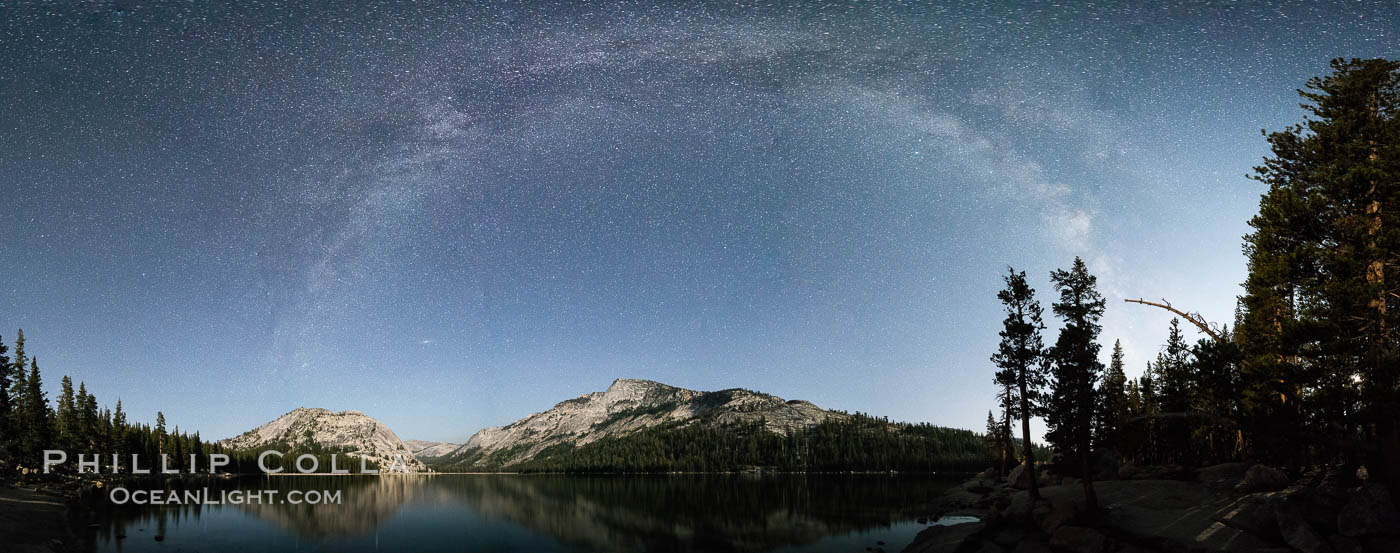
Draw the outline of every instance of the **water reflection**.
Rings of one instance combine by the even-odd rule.
[[[952,482],[927,477],[790,475],[765,477],[715,476],[438,475],[379,477],[265,477],[207,483],[214,498],[223,490],[277,490],[278,501],[271,504],[104,507],[96,533],[99,550],[141,551],[161,542],[168,546],[196,546],[203,551],[264,550],[376,550],[389,538],[399,547],[428,550],[500,549],[500,544],[530,540],[532,550],[581,551],[726,551],[759,552],[794,546],[798,550],[832,536],[897,529],[905,534],[917,530],[910,521],[929,514],[924,507]],[[284,501],[291,490],[339,490],[340,504],[294,505]]]
[[[267,477],[258,482],[254,488],[278,490],[278,499],[286,498],[291,491],[339,491],[340,503],[302,504],[280,503],[252,503],[237,505],[240,509],[275,526],[285,529],[302,538],[353,537],[366,535],[394,517],[403,505],[423,500],[425,495],[436,490],[418,477],[357,477],[306,476],[302,477]]]

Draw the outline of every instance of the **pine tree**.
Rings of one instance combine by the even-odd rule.
[[[1096,425],[1096,440],[1102,449],[1118,448],[1117,440],[1120,425],[1129,415],[1129,399],[1127,387],[1127,380],[1124,370],[1124,354],[1120,341],[1115,341],[1108,371],[1098,393],[1102,401]]]
[[[1016,412],[1020,417],[1022,429],[1022,450],[1030,477],[1029,495],[1033,498],[1039,498],[1039,493],[1033,444],[1030,433],[1030,416],[1041,408],[1042,390],[1045,384],[1045,373],[1041,362],[1044,348],[1040,333],[1043,329],[1042,308],[1034,296],[1034,290],[1026,283],[1025,273],[1009,269],[1004,281],[1007,287],[997,294],[1007,313],[998,350],[990,359],[1007,374],[997,376],[999,381],[1010,381],[1013,377],[1016,384],[1015,391],[1018,401]]]
[[[166,421],[163,412],[158,411],[157,414],[155,435],[157,443],[157,448],[160,453],[165,453],[166,449],[165,444],[167,435],[166,428]]]
[[[1331,413],[1329,422],[1339,420],[1366,441],[1381,445],[1366,463],[1372,473],[1388,481],[1393,492],[1400,493],[1400,361],[1397,331],[1400,326],[1400,243],[1400,61],[1374,60],[1333,60],[1334,75],[1311,80],[1302,95],[1308,102],[1305,108],[1316,118],[1306,122],[1310,135],[1302,139],[1308,149],[1289,159],[1302,164],[1301,179],[1316,179],[1325,245],[1314,250],[1322,277],[1309,291],[1318,299],[1309,305],[1310,314],[1327,333],[1319,336],[1326,354],[1314,360],[1321,376],[1316,411]]]
[[[1190,349],[1185,340],[1178,319],[1174,318],[1170,321],[1167,341],[1163,351],[1158,354],[1155,366],[1157,381],[1157,406],[1160,412],[1185,415],[1190,411],[1195,392],[1191,366]],[[1191,443],[1191,423],[1186,419],[1178,416],[1157,421],[1155,426],[1162,451],[1169,456],[1169,460],[1188,465],[1194,461]]]
[[[14,349],[14,356],[11,363],[11,373],[14,379],[11,385],[11,401],[13,405],[9,425],[12,430],[10,441],[13,452],[22,453],[24,437],[28,432],[28,420],[25,414],[27,406],[25,395],[29,389],[27,381],[27,371],[29,362],[25,350],[25,343],[23,329],[18,329]]]
[[[1145,364],[1144,370],[1138,381],[1139,385],[1138,388],[1141,394],[1142,410],[1144,414],[1154,414],[1159,412],[1158,403],[1159,390],[1157,372],[1150,361]]]
[[[1244,405],[1256,451],[1279,456],[1291,463],[1342,461],[1352,465],[1363,453],[1369,472],[1400,494],[1400,366],[1396,330],[1400,313],[1400,258],[1400,97],[1400,61],[1340,59],[1332,61],[1333,74],[1310,80],[1301,92],[1308,115],[1304,122],[1267,135],[1273,155],[1255,170],[1254,178],[1268,185],[1245,246],[1249,264],[1240,324]],[[1342,443],[1369,443],[1379,446],[1360,453]]]
[[[1126,417],[1120,425],[1117,442],[1118,452],[1123,459],[1133,460],[1139,463],[1147,463],[1153,460],[1152,445],[1154,426],[1154,421],[1149,398],[1151,382],[1150,369],[1150,361],[1141,377],[1127,379],[1126,388]]]
[[[61,380],[61,392],[56,406],[55,428],[59,443],[62,448],[69,451],[75,450],[81,434],[71,377],[64,375]]]
[[[19,329],[17,332],[14,351],[14,357],[12,366],[16,367],[15,372],[22,373],[27,369],[29,361],[25,352],[25,340],[23,330]]]
[[[127,424],[126,416],[122,408],[122,403],[120,398],[118,398],[113,415],[113,426],[119,430],[123,430],[126,428]]]
[[[1292,173],[1291,164],[1279,164],[1277,169],[1268,169],[1268,163],[1256,169],[1257,178],[1268,179],[1270,188],[1260,201],[1260,212],[1249,223],[1255,231],[1244,238],[1248,273],[1240,303],[1243,312],[1238,327],[1243,355],[1241,403],[1250,429],[1252,455],[1294,465],[1303,444],[1302,397],[1309,381],[1300,363],[1299,354],[1306,326],[1297,313],[1304,283],[1312,279],[1315,253],[1311,251],[1319,242],[1308,212],[1312,194],[1307,187],[1282,177]],[[1297,140],[1294,135],[1277,136],[1279,143]]]
[[[126,445],[126,438],[128,427],[126,416],[123,410],[121,400],[119,398],[112,414],[112,419],[109,444],[113,451],[124,456],[129,452]]]
[[[1003,369],[995,373],[995,382],[999,386],[998,401],[1002,413],[1001,426],[997,434],[1006,438],[1000,443],[1003,448],[1000,454],[1001,461],[1000,474],[1006,476],[1008,469],[1008,461],[1016,459],[1014,445],[1010,439],[1013,434],[1012,427],[1012,419],[1017,416],[1016,411],[1019,401],[1019,397],[1016,391],[1018,387],[1017,381],[1018,375],[1015,370]]]
[[[23,442],[21,450],[26,458],[37,461],[42,451],[52,440],[52,430],[50,422],[51,412],[42,388],[42,382],[36,358],[30,358],[30,373],[26,380],[25,407],[23,415],[25,422],[25,432],[22,438]]]
[[[11,392],[11,375],[13,371],[8,353],[9,349],[3,342],[3,337],[0,337],[0,456],[8,457],[9,442],[12,436],[11,422],[13,417],[14,405]]]
[[[1176,317],[1170,321],[1168,338],[1163,352],[1159,353],[1156,366],[1160,379],[1158,383],[1159,393],[1159,404],[1163,412],[1184,412],[1189,410],[1194,392],[1194,380],[1190,368],[1190,349],[1185,340]]]
[[[90,450],[97,444],[100,430],[98,406],[95,396],[86,390],[85,384],[80,382],[77,406],[79,425],[81,430],[80,439],[80,447]]]
[[[1100,347],[1096,340],[1101,329],[1099,322],[1105,308],[1105,301],[1096,289],[1096,277],[1090,274],[1082,260],[1076,257],[1070,270],[1053,270],[1051,278],[1061,298],[1052,305],[1052,311],[1065,322],[1055,343],[1048,355],[1054,361],[1051,398],[1047,410],[1048,438],[1057,450],[1066,453],[1066,463],[1077,459],[1086,497],[1086,508],[1091,512],[1097,511],[1097,501],[1092,482],[1092,433],[1095,408],[1094,388],[1104,368],[1098,358]]]
[[[1203,439],[1206,453],[1212,462],[1221,462],[1237,457],[1240,453],[1238,412],[1240,351],[1229,331],[1224,329],[1225,340],[1201,339],[1192,348],[1190,371],[1192,375],[1194,391],[1191,409],[1203,416],[1204,425],[1197,429]]]
[[[1000,459],[1002,474],[1005,475],[1005,468],[1007,464],[1009,445],[1010,440],[1009,435],[1005,433],[1005,429],[1002,423],[996,420],[993,415],[992,411],[988,410],[988,414],[986,432],[985,438],[989,453],[991,457]]]
[[[113,447],[115,443],[113,432],[112,411],[104,407],[98,414],[93,451],[100,453],[107,452],[109,453],[114,452]]]
[[[84,407],[86,402],[87,394],[85,383],[80,382],[78,391],[74,400],[72,408],[75,422],[76,434],[79,449],[82,449],[90,435],[91,430],[92,420],[86,416]]]

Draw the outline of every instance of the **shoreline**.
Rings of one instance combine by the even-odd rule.
[[[1041,499],[1032,502],[1025,488],[1026,478],[981,475],[953,488],[932,502],[937,509],[978,513],[978,523],[929,528],[921,532],[902,553],[980,552],[1032,552],[1067,551],[1077,553],[1220,552],[1289,551],[1365,553],[1393,553],[1400,550],[1400,515],[1385,489],[1377,484],[1343,485],[1325,469],[1313,469],[1292,480],[1279,470],[1262,465],[1228,463],[1192,469],[1173,466],[1123,467],[1116,477],[1093,482],[1100,506],[1096,513],[1086,513],[1082,485],[1074,478],[1053,478],[1043,471],[1039,476]]]
[[[31,484],[26,486],[14,483],[2,483],[0,487],[0,543],[14,547],[16,552],[68,552],[91,551],[93,544],[80,537],[80,531],[88,522],[78,504],[79,499],[75,493],[56,493],[52,489]]]

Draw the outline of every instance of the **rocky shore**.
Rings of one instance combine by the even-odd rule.
[[[186,474],[175,476],[149,475],[129,475],[56,473],[48,475],[24,474],[11,481],[0,482],[0,553],[62,553],[94,550],[92,532],[86,531],[93,520],[93,507],[112,486],[139,486],[151,488],[202,486],[213,480],[230,478],[230,475]]]
[[[1175,467],[1124,468],[1117,479],[1094,483],[1101,510],[1093,516],[1085,512],[1082,484],[1072,478],[1053,479],[1043,471],[1040,476],[1042,500],[1032,502],[1027,491],[1029,474],[1019,469],[1003,480],[988,472],[950,491],[939,500],[937,508],[943,512],[976,515],[981,522],[949,526],[933,526],[921,532],[904,553],[976,552],[991,553],[1071,552],[1076,553],[1145,552],[1400,553],[1400,514],[1385,488],[1376,484],[1344,487],[1328,475],[1316,471],[1292,481],[1280,471],[1264,466],[1233,463],[1192,470]]]
[[[87,544],[80,539],[76,530],[82,523],[76,507],[77,491],[62,483],[37,483],[30,482],[22,484],[0,482],[0,550],[16,553],[50,553],[88,550]]]

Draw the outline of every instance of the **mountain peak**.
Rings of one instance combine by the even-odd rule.
[[[619,378],[614,380],[606,391],[607,392],[630,390],[665,389],[670,389],[674,387],[650,380],[643,379]]]
[[[328,447],[345,448],[350,454],[362,457],[379,464],[382,470],[388,470],[397,455],[402,455],[405,464],[410,472],[424,471],[426,467],[393,431],[379,421],[361,412],[351,410],[334,412],[321,408],[298,407],[270,422],[221,443],[231,449],[252,449],[271,443],[282,443],[291,446],[300,446],[312,443]]]
[[[336,412],[325,408],[301,406],[283,415],[284,417],[288,415],[297,414],[327,415],[342,416],[367,416],[364,412],[353,410],[347,410]]]
[[[781,434],[815,425],[830,418],[842,419],[847,415],[826,411],[806,401],[787,402],[776,396],[736,389],[707,392],[684,389],[645,379],[618,378],[605,391],[591,393],[561,402],[545,412],[537,413],[505,426],[480,430],[449,456],[457,467],[467,469],[508,466],[529,460],[547,449],[554,451],[585,445],[600,439],[625,435],[660,425],[725,424],[762,422],[766,430]]]

